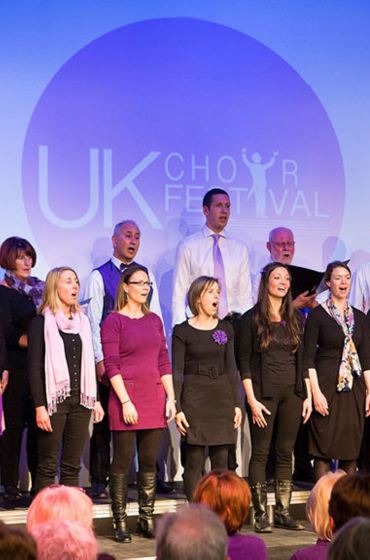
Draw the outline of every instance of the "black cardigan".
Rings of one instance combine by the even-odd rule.
[[[259,346],[259,342],[257,338],[257,325],[255,320],[256,306],[244,314],[240,320],[238,327],[237,360],[242,380],[247,379],[252,379],[254,392],[257,399],[273,397],[274,390],[270,380],[266,375],[266,353],[258,351]],[[302,398],[306,398],[306,390],[304,378],[308,378],[308,371],[304,369],[303,358],[303,350],[302,337],[303,325],[301,313],[296,311],[297,320],[301,328],[301,341],[295,354],[296,360],[296,379],[295,390],[296,394]]]

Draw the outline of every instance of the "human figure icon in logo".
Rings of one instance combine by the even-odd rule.
[[[246,147],[242,149],[242,158],[244,163],[249,170],[252,176],[252,186],[248,194],[248,200],[253,193],[255,197],[256,218],[266,218],[265,208],[266,210],[266,189],[267,185],[266,180],[266,170],[274,165],[277,156],[279,152],[278,151],[274,151],[272,156],[267,163],[262,163],[262,156],[257,152],[253,153],[248,159],[247,153],[247,149]]]

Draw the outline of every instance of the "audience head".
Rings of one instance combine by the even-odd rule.
[[[335,532],[343,526],[346,522],[355,517],[362,516],[360,517],[370,518],[370,473],[357,473],[347,475],[339,478],[333,487],[329,504],[329,514],[332,519],[333,531]]]
[[[221,232],[226,226],[228,222],[230,214],[230,201],[228,193],[224,190],[219,188],[213,188],[204,195],[203,202],[203,212],[206,217],[206,226],[212,231],[217,234]]]
[[[187,297],[190,309],[194,316],[198,315],[200,313],[202,305],[202,300],[204,296],[207,292],[213,293],[213,296],[218,295],[215,297],[211,297],[209,304],[214,307],[214,311],[216,315],[217,309],[217,304],[219,300],[219,284],[217,279],[213,277],[205,276],[200,276],[193,281],[190,286]]]
[[[368,518],[356,517],[349,521],[336,533],[332,542],[330,545],[327,560],[368,560],[370,548],[370,521]]]
[[[39,492],[34,499],[28,511],[27,520],[27,529],[31,531],[38,525],[50,520],[68,520],[81,522],[91,530],[93,525],[93,505],[91,500],[83,491],[78,488],[59,485],[55,485],[46,488]]]
[[[96,560],[98,555],[98,543],[92,531],[82,523],[70,520],[58,521],[54,520],[39,524],[34,528],[32,532],[37,544],[38,556],[38,560]]]
[[[11,527],[6,525],[3,521],[0,521],[0,559],[23,560],[38,560],[36,543],[32,535],[25,530]]]
[[[139,250],[141,233],[139,228],[133,220],[126,220],[118,223],[116,225],[113,232],[112,241],[114,251],[113,255],[120,260],[128,264],[132,262]]]
[[[270,231],[269,240],[266,244],[267,249],[270,252],[271,260],[274,261],[289,265],[292,261],[294,254],[295,248],[295,244],[293,232],[289,229],[284,227],[279,227]]]
[[[147,270],[139,265],[135,265],[125,270],[120,276],[117,288],[114,311],[120,311],[127,305],[130,299],[141,302],[141,309],[144,314],[149,314],[150,312],[147,300],[150,290],[149,279]],[[144,284],[140,286],[137,282],[143,282]]]
[[[196,487],[194,493],[193,499],[195,503],[200,503],[206,505],[220,516],[225,525],[228,534],[232,535],[241,528],[248,514],[251,500],[251,493],[248,485],[246,481],[238,476],[235,472],[219,470],[214,470],[203,477]]]
[[[225,560],[227,556],[228,541],[226,529],[219,516],[206,507],[200,504],[192,504],[185,506],[175,513],[166,514],[159,520],[158,524],[156,542],[156,556],[157,560],[192,560],[196,559],[207,560]]]
[[[41,303],[38,309],[39,314],[43,312],[47,306],[54,314],[67,303],[72,313],[80,310],[80,307],[78,303],[78,296],[80,284],[77,274],[71,267],[61,266],[53,269],[48,272],[45,283]],[[75,291],[74,295],[72,297],[70,287],[73,282]]]
[[[315,532],[320,539],[331,541],[333,534],[329,513],[329,501],[331,496],[332,488],[338,479],[345,475],[345,471],[339,470],[334,473],[330,472],[320,478],[315,485],[312,490],[307,501],[306,508],[307,516]]]

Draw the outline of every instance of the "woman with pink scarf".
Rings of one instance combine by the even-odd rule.
[[[97,397],[97,391],[91,331],[89,321],[79,307],[78,298],[80,286],[77,274],[69,267],[59,267],[50,271],[47,276],[41,304],[38,310],[38,314],[31,323],[29,334],[28,362],[31,391],[36,411],[36,420],[38,428],[38,462],[35,492],[54,483],[58,470],[60,457],[60,483],[69,486],[79,486],[80,463],[92,411],[96,422],[102,421],[104,413]]]

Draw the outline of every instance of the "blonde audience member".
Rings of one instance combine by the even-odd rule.
[[[96,560],[98,557],[98,544],[94,535],[84,523],[69,520],[63,521],[47,521],[36,526],[32,532],[37,544],[38,556],[38,560]]]
[[[329,514],[329,502],[331,495],[332,489],[337,480],[346,474],[343,470],[339,470],[334,473],[330,472],[320,478],[313,488],[307,501],[306,508],[306,513],[314,531],[318,537],[317,543],[313,546],[300,549],[291,557],[291,560],[325,560],[327,557],[329,546],[333,536],[333,531]]]

